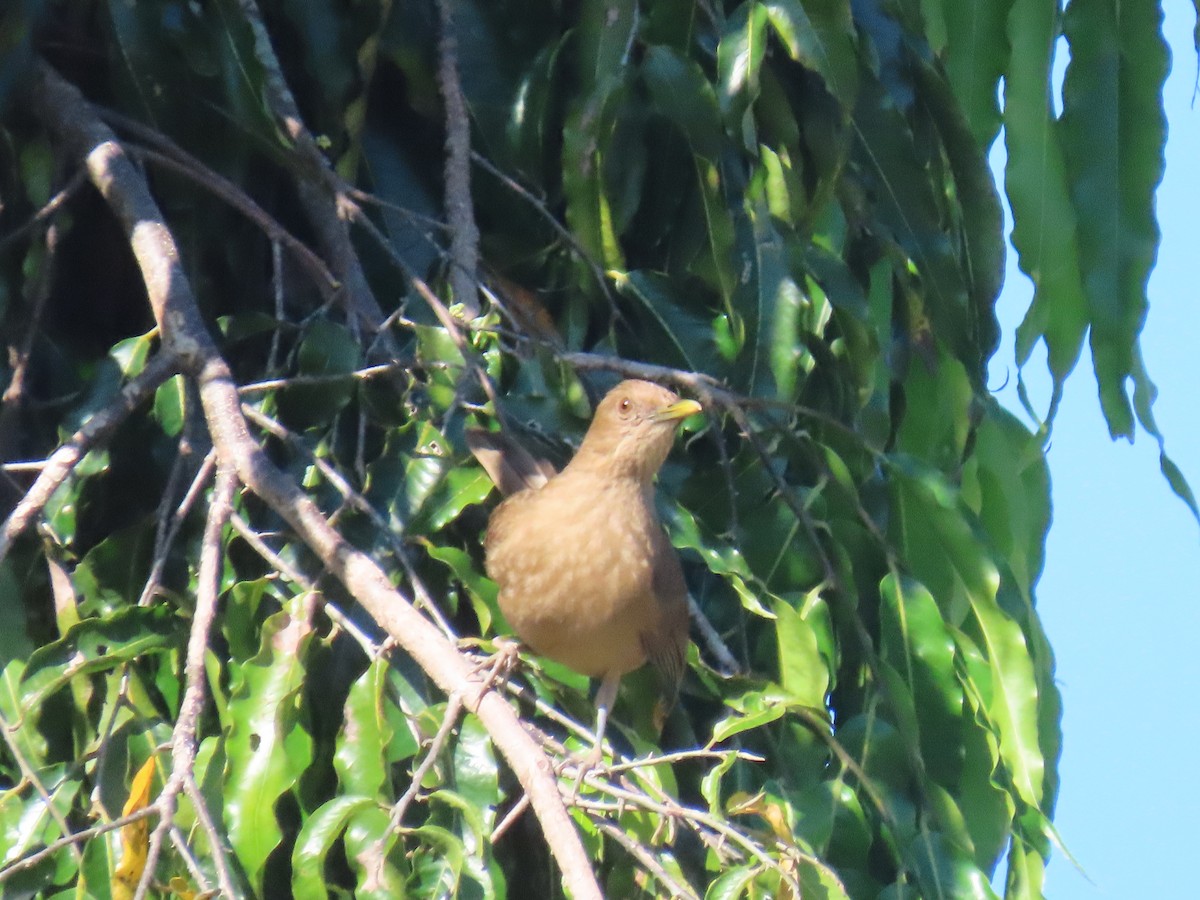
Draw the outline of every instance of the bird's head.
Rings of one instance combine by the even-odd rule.
[[[676,394],[656,384],[639,380],[625,380],[609,391],[597,408],[582,445],[571,465],[601,471],[617,477],[634,477],[648,483],[660,469],[670,450],[678,421],[701,410],[700,404],[692,400],[680,399]]]

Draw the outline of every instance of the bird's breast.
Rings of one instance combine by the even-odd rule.
[[[646,660],[641,636],[656,629],[660,613],[653,595],[653,554],[661,543],[656,536],[660,528],[652,506],[652,497],[636,483],[589,483],[590,479],[559,476],[540,490],[514,495],[493,513],[486,542],[488,575],[499,584],[499,605],[518,636],[537,652],[594,677],[616,670],[629,671]]]

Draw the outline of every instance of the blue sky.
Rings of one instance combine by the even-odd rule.
[[[1052,476],[1053,517],[1045,569],[1037,590],[1039,608],[1057,657],[1057,677],[1064,700],[1062,784],[1055,823],[1086,876],[1059,855],[1050,864],[1045,892],[1056,900],[1193,897],[1200,813],[1200,651],[1200,527],[1159,473],[1156,442],[1142,432],[1133,444],[1110,441],[1100,410],[1087,349],[1065,391],[1048,455]],[[1165,176],[1156,200],[1163,242],[1149,284],[1150,310],[1141,340],[1147,367],[1160,392],[1154,412],[1170,453],[1200,494],[1200,320],[1200,257],[1195,224],[1200,208],[1200,114],[1192,107],[1198,65],[1192,38],[1195,11],[1189,4],[1167,3],[1165,30],[1174,57],[1164,96],[1169,126]],[[991,362],[991,381],[1003,403],[1022,416],[1015,392],[1012,334],[1033,292],[1010,247],[1007,278],[998,309],[1007,340]],[[1044,411],[1050,387],[1041,354],[1025,368],[1025,380]],[[993,166],[1003,166],[1002,146],[993,153]]]

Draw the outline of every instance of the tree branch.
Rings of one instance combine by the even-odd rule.
[[[457,50],[452,10],[452,0],[437,0],[441,33],[439,47],[438,81],[445,109],[445,128],[444,203],[446,218],[451,230],[451,265],[449,279],[454,301],[463,305],[464,319],[473,320],[479,313],[477,282],[479,233],[474,217],[470,183],[470,123],[458,73]]]

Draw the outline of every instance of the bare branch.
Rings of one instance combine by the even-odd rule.
[[[305,455],[325,478],[353,508],[365,515],[389,544],[407,575],[419,608],[423,608],[446,637],[451,640],[456,640],[457,636],[428,591],[419,575],[401,538],[368,500],[351,486],[348,480],[325,459],[315,453],[301,440],[280,423],[247,404],[242,404],[242,411],[251,421]]]
[[[410,363],[403,361],[376,365],[341,374],[317,375],[301,375],[266,380],[242,385],[237,389],[245,397],[296,386],[326,385],[351,383],[355,381],[366,381],[384,375],[392,374],[408,367]]]
[[[217,871],[218,883],[228,898],[236,898],[240,893],[235,889],[231,866],[224,841],[214,822],[192,772],[187,771],[184,780],[184,789],[193,806],[199,823],[209,842],[211,852]]]
[[[398,829],[402,824],[405,813],[420,791],[423,780],[435,764],[445,744],[457,723],[462,710],[461,695],[451,694],[448,700],[443,719],[422,760],[413,771],[410,785],[393,806],[387,831],[380,841],[381,845],[390,834]],[[382,859],[382,850],[377,854]]]

